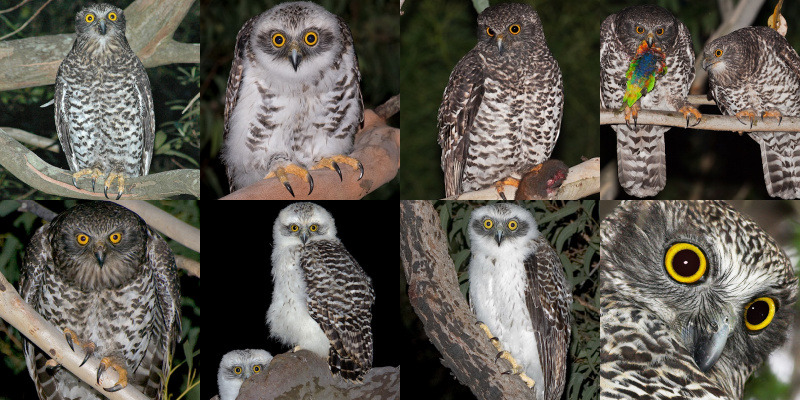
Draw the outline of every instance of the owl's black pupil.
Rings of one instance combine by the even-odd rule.
[[[519,31],[519,27],[515,26],[511,26],[513,27],[511,29],[512,33],[517,33]]]
[[[700,258],[695,252],[688,249],[678,251],[678,252],[674,257],[672,262],[673,264],[673,269],[679,276],[688,277],[694,275],[700,269]]]
[[[753,325],[757,325],[761,323],[768,317],[769,313],[769,305],[764,301],[757,301],[751,304],[746,313],[746,319],[749,324]]]
[[[275,42],[278,44],[281,44],[283,42],[283,38],[279,36],[275,38]]]
[[[312,34],[308,36],[308,41],[313,43],[316,39],[314,35]]]

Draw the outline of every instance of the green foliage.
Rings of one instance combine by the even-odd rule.
[[[202,50],[201,73],[203,80],[201,95],[202,118],[200,124],[202,155],[204,160],[201,187],[201,197],[217,198],[229,192],[224,168],[219,160],[219,153],[222,143],[224,96],[238,31],[246,21],[283,1],[275,0],[258,0],[232,4],[228,2],[203,2],[203,12],[214,17],[201,20],[201,31],[204,38]],[[400,35],[398,2],[388,0],[321,0],[316,2],[332,13],[341,17],[349,26],[353,37],[361,75],[361,86],[365,108],[374,108],[400,92]],[[394,180],[367,197],[380,199],[397,196],[397,185]],[[390,125],[398,126],[396,117],[389,121]]]
[[[518,203],[533,214],[541,233],[553,246],[560,257],[568,280],[572,285],[573,294],[572,315],[572,337],[570,345],[570,364],[564,399],[595,399],[598,393],[599,339],[599,323],[598,302],[595,297],[597,286],[597,267],[600,247],[599,226],[595,201],[546,202],[540,201]],[[468,227],[472,210],[493,202],[469,202],[439,201],[434,204],[440,217],[443,230],[447,233],[449,248],[457,273],[461,292],[467,297],[469,281],[468,269],[470,250]]]

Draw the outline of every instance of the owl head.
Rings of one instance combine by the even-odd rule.
[[[523,247],[531,240],[539,236],[538,226],[530,212],[520,206],[510,203],[495,203],[475,209],[471,215],[469,226],[469,234],[472,250],[478,249],[489,254],[507,251]],[[475,240],[480,237],[484,240]]]
[[[65,280],[72,282],[83,290],[99,290],[118,287],[141,271],[146,260],[146,245],[148,240],[147,225],[137,214],[115,203],[95,201],[81,204],[67,210],[55,218],[48,228],[50,244],[53,250],[53,259],[56,273],[61,275]]]
[[[282,76],[300,78],[331,68],[340,60],[344,40],[343,31],[350,35],[347,26],[337,17],[318,5],[310,2],[290,2],[277,5],[260,15],[254,25],[251,37],[251,46],[261,65],[271,66],[270,72]]]
[[[92,37],[102,39],[106,37],[125,36],[126,24],[125,17],[121,9],[112,5],[103,3],[91,4],[81,10],[75,17],[75,23],[76,31],[79,37],[84,36]]]
[[[266,369],[273,357],[270,353],[264,350],[254,349],[247,349],[245,350],[234,350],[224,355],[220,363],[218,374],[218,387],[220,400],[235,400],[238,395],[241,385],[250,377],[260,373]]]
[[[746,379],[785,338],[792,319],[792,307],[796,300],[798,283],[789,260],[774,240],[752,221],[723,202],[639,201],[625,203],[603,222],[601,255],[604,291],[608,290],[659,317],[665,326],[672,330],[672,337],[685,348],[699,370],[712,376],[732,393],[738,392]]]
[[[750,55],[759,45],[758,41],[753,33],[755,29],[762,28],[766,34],[773,35],[780,40],[786,40],[780,34],[768,27],[747,27],[715,39],[706,44],[703,51],[703,67],[715,81],[724,86],[736,81],[747,80],[757,72],[760,63],[751,62],[752,57]]]
[[[274,224],[273,237],[275,242],[275,246],[304,245],[311,241],[336,238],[336,229],[334,220],[330,213],[319,205],[308,202],[292,203],[280,212]]]
[[[669,55],[674,46],[679,33],[679,22],[667,9],[654,5],[640,5],[626,8],[616,14],[615,23],[617,39],[622,43],[626,52],[631,55],[635,54],[638,47],[644,41],[648,42],[648,46],[661,48],[663,52]]]
[[[533,8],[527,4],[511,3],[505,3],[489,7],[479,14],[477,19],[479,40],[492,45],[484,47],[491,54],[514,54],[514,50],[522,51],[529,50],[532,44],[546,44],[544,34],[539,16]]]

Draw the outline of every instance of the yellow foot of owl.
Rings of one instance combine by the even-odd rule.
[[[775,109],[774,110],[770,110],[766,111],[761,115],[762,121],[766,118],[777,118],[778,120],[778,125],[780,125],[782,121],[782,114],[779,110]]]
[[[623,108],[626,125],[630,128],[629,120],[632,118],[634,122],[634,130],[637,126],[638,113],[641,109],[637,102],[632,106],[626,106]]]
[[[750,123],[750,128],[752,128],[755,120],[757,116],[756,112],[752,109],[745,109],[736,113],[735,115],[737,119],[740,122],[746,125],[747,123],[742,120],[742,117],[746,117],[749,119]]]
[[[108,200],[108,190],[111,184],[116,180],[118,181],[118,193],[116,199],[118,201],[121,197],[125,187],[124,182],[124,177],[121,173],[111,172],[108,176],[105,181],[104,188],[104,195]]]
[[[96,191],[95,190],[95,185],[97,179],[104,175],[103,172],[96,168],[92,169],[84,169],[74,173],[72,176],[72,181],[74,186],[78,189],[80,189],[77,183],[77,179],[79,179],[85,176],[90,176],[92,180],[92,192]]]
[[[117,371],[120,379],[111,388],[104,388],[105,391],[112,392],[118,391],[124,388],[128,385],[127,372],[125,365],[114,358],[110,357],[104,357],[101,361],[97,373],[97,383],[99,386],[101,376],[106,370],[110,368]]]
[[[693,105],[687,104],[677,110],[683,114],[686,120],[686,128],[690,127],[689,122],[692,115],[696,120],[696,122],[690,126],[697,126],[701,121],[702,115]]]
[[[507,360],[511,365],[512,369],[503,373],[504,374],[513,374],[518,375],[529,388],[531,388],[535,385],[535,381],[526,375],[522,368],[510,354],[502,348],[498,338],[493,335],[487,325],[479,321],[478,324],[484,332],[489,338],[491,342],[499,352],[495,358],[495,362],[501,358]]]
[[[68,328],[63,330],[67,342],[72,351],[75,351],[75,346],[81,347],[84,350],[85,356],[83,360],[80,365],[82,367],[94,352],[96,348],[95,344],[89,340],[84,342],[79,340],[76,333],[72,330]],[[49,362],[54,360],[50,360]]]
[[[342,174],[338,163],[349,165],[354,169],[358,169],[360,173],[358,180],[362,179],[364,172],[363,166],[359,160],[343,155],[337,155],[324,158],[317,163],[312,169],[313,170],[325,168],[336,171],[342,182]]]
[[[294,164],[290,164],[284,167],[279,168],[269,173],[264,179],[269,179],[277,176],[279,180],[294,198],[295,197],[293,190],[288,180],[288,174],[296,175],[301,178],[304,182],[308,183],[310,188],[308,194],[309,196],[312,192],[314,187],[313,179],[308,170]]]
[[[497,181],[494,184],[495,188],[497,192],[503,200],[507,200],[504,191],[504,186],[508,185],[509,186],[519,187],[520,180],[512,177],[507,177],[507,178]]]

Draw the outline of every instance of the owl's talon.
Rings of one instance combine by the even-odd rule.
[[[109,182],[113,183],[116,180],[118,183],[118,192],[116,200],[120,199],[124,190],[124,177],[121,173],[111,172],[105,181],[104,188],[104,194],[107,200],[109,198],[107,193],[109,186]]]
[[[284,187],[286,188],[293,198],[295,195],[291,186],[288,181],[284,182],[283,183]]]
[[[361,162],[359,160],[358,163],[358,168],[360,172],[360,174],[358,180],[360,180],[363,178],[364,172],[364,168]]]
[[[118,391],[124,388],[128,385],[127,368],[110,357],[104,357],[100,362],[97,373],[97,384],[100,385],[100,379],[102,374],[109,368],[114,369],[119,374],[119,379],[111,388],[103,388],[105,391],[112,392]]]
[[[340,182],[343,178],[338,163],[349,165],[354,169],[358,169],[360,173],[358,180],[360,180],[363,176],[364,170],[363,166],[359,160],[345,155],[335,155],[330,157],[326,157],[320,160],[312,169],[313,170],[327,168],[335,171],[339,174]]]
[[[335,161],[331,161],[332,166],[337,173],[340,178],[340,182],[344,180],[343,179],[340,167],[339,166]]]
[[[701,122],[702,114],[693,105],[687,104],[683,106],[677,110],[682,113],[686,119],[686,128],[690,128],[689,122],[691,116],[695,117],[696,121],[695,123],[691,125],[692,127],[697,125]]]
[[[293,198],[295,195],[288,179],[288,174],[296,175],[309,184],[310,188],[308,195],[312,193],[314,185],[313,180],[308,170],[295,164],[290,164],[286,166],[278,168],[266,175],[263,179],[269,179],[275,177],[277,177]]]
[[[752,109],[746,109],[740,111],[735,114],[735,116],[739,122],[745,125],[747,125],[747,123],[742,121],[742,117],[746,117],[749,119],[750,123],[750,128],[752,128],[754,123],[754,121],[757,115],[756,114]]]
[[[762,121],[765,121],[765,118],[778,118],[778,123],[779,127],[782,121],[782,113],[778,110],[768,110],[770,111],[766,111],[761,115]]]

